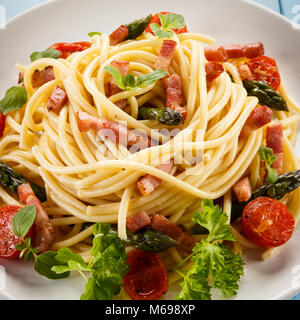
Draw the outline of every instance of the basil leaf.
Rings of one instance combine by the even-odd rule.
[[[168,14],[164,14],[166,15],[158,14],[158,15],[160,19],[162,26],[163,29],[179,29],[184,28],[185,24],[185,20],[183,16],[178,14],[172,13]]]
[[[52,251],[48,251],[36,257],[35,261],[34,266],[35,271],[49,279],[55,280],[56,279],[60,279],[69,277],[70,273],[69,271],[58,274],[55,272],[51,270],[53,266],[60,265],[65,265],[64,263],[60,262],[55,259],[57,252]]]
[[[261,146],[258,151],[258,155],[261,159],[265,161],[266,165],[265,164],[265,168],[268,172],[266,179],[266,182],[270,184],[271,184],[275,183],[278,179],[278,174],[276,170],[270,167],[276,161],[277,157],[273,152],[273,149],[267,147]]]
[[[57,254],[55,258],[58,261],[62,263],[67,264],[70,262],[68,261],[73,261],[85,267],[86,267],[86,265],[84,261],[80,255],[74,253],[68,248],[60,248],[57,252]]]
[[[160,79],[165,77],[167,74],[168,73],[164,70],[159,68],[155,71],[138,77],[137,80],[137,87],[145,87],[150,85],[154,83]]]
[[[131,74],[127,74],[124,78],[124,83],[127,90],[130,89],[134,89],[136,86],[136,82],[135,77]]]
[[[52,48],[49,48],[44,51],[38,52],[40,51],[33,52],[30,57],[31,62],[32,62],[39,59],[44,58],[49,58],[58,59],[60,57],[61,53],[59,50],[56,50]]]
[[[278,174],[276,169],[270,167],[267,163],[266,168],[268,172],[267,179],[266,177],[266,182],[269,184],[274,184],[278,179]]]
[[[99,32],[89,32],[88,35],[90,37],[94,37],[92,36],[97,35],[101,36],[103,34]]]
[[[171,38],[169,37],[173,36],[173,32],[171,31],[163,30],[158,24],[154,23],[153,22],[150,26],[151,29],[154,34],[160,38]]]
[[[27,247],[25,243],[20,243],[16,245],[15,246],[16,250],[21,251],[25,249],[27,249]]]
[[[123,81],[123,77],[122,75],[115,67],[111,66],[107,66],[103,69],[112,75],[114,81],[119,88],[125,90],[125,86]]]
[[[18,110],[19,109],[23,107],[27,101],[27,93],[24,87],[22,86],[14,86],[6,91],[5,97],[0,101],[0,112],[4,114],[10,111]]]
[[[273,150],[273,149],[267,147],[261,146],[258,151],[258,155],[261,159],[265,161],[270,165],[275,161],[276,161],[277,157],[274,155]]]
[[[24,238],[27,234],[29,230],[32,226],[34,222],[36,215],[36,207],[34,206],[28,206],[19,210],[15,215],[12,220],[12,232],[17,236],[21,238]]]

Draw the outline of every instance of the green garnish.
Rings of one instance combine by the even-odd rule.
[[[129,32],[129,33],[126,39],[125,40],[131,39],[135,39],[141,35],[145,30],[149,24],[151,20],[152,16],[152,14],[151,14],[146,17],[138,20],[133,21],[133,22],[126,25],[124,25],[128,28]]]
[[[267,170],[268,174],[266,178],[266,182],[270,184],[271,184],[275,183],[278,179],[278,174],[276,170],[276,169],[271,168],[271,166],[277,159],[276,154],[275,156],[272,149],[267,147],[261,146],[258,151],[258,155],[260,158],[261,159],[265,161],[265,168],[263,168]]]
[[[178,14],[172,13],[163,15],[159,13],[158,15],[160,19],[161,25],[161,26],[156,23],[151,23],[150,27],[153,33],[160,38],[168,38],[172,36],[173,36],[173,31],[170,30],[173,29],[179,29],[184,28],[185,24],[185,21],[183,16]]]
[[[7,112],[12,111],[18,110],[24,106],[27,101],[27,93],[24,87],[20,85],[21,86],[15,86],[7,90],[5,96],[0,102],[0,111],[2,114],[6,114]]]
[[[32,62],[39,59],[44,58],[49,58],[58,59],[60,57],[61,53],[60,51],[52,48],[48,48],[48,49],[38,52],[40,51],[33,52],[30,57],[31,62]]]
[[[157,69],[156,71],[143,75],[140,76],[136,78],[131,74],[128,74],[125,76],[122,75],[119,70],[112,66],[107,66],[103,69],[112,75],[114,81],[119,88],[123,90],[132,90],[148,86],[154,83],[160,79],[165,77],[168,73],[162,69]]]
[[[289,110],[287,104],[281,95],[278,93],[270,86],[266,83],[262,81],[255,81],[243,80],[243,84],[248,93],[249,96],[254,96],[258,98],[261,105],[265,105],[274,110],[284,111],[288,112]]]
[[[300,185],[300,170],[294,170],[296,171],[288,172],[278,176],[276,182],[270,184],[266,184],[257,189],[253,191],[252,195],[248,202],[234,202],[232,206],[231,214],[232,220],[237,219],[235,218],[241,217],[243,211],[246,205],[253,200],[260,197],[269,197],[278,200],[282,199],[285,195],[297,189]]]
[[[0,185],[7,189],[8,191],[13,192],[17,192],[18,186],[19,186],[25,183],[30,183],[32,189],[41,202],[45,202],[47,199],[45,188],[38,185],[29,181],[15,170],[7,164],[1,161],[0,162]]]
[[[197,243],[193,250],[193,252],[189,257],[194,264],[189,271],[185,274],[178,270],[175,270],[182,275],[184,280],[181,284],[182,290],[175,298],[179,300],[211,300],[211,288],[216,288],[220,290],[224,296],[233,296],[238,292],[240,278],[243,274],[243,267],[244,263],[240,254],[235,254],[224,245],[219,242],[220,240],[235,241],[230,228],[227,215],[219,207],[214,205],[212,200],[203,200],[202,205],[203,213],[196,212],[193,221],[209,231],[207,239]]]
[[[174,126],[178,125],[183,122],[183,117],[181,113],[179,111],[173,110],[169,108],[162,108],[148,107],[147,106],[139,108],[138,119],[143,120],[149,119],[158,121],[162,124],[170,126]]]

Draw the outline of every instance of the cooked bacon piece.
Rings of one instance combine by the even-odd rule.
[[[129,29],[124,25],[122,25],[117,29],[109,36],[110,38],[110,45],[115,45],[123,41],[127,38],[129,31]]]
[[[148,136],[135,130],[131,130],[124,126],[116,122],[110,121],[106,119],[99,118],[92,116],[87,113],[81,111],[77,113],[77,117],[78,127],[81,132],[88,131],[91,129],[97,131],[103,130],[102,134],[114,142],[118,142],[126,146],[131,146],[138,150],[142,150],[151,146],[151,142]],[[136,152],[136,150],[133,151]]]
[[[110,64],[114,67],[123,75],[121,76],[125,76],[128,74],[129,68],[129,62],[117,61],[115,60]],[[112,77],[111,76],[107,84],[107,96],[109,97],[115,94],[122,92],[122,88],[121,90],[116,84]],[[122,99],[122,100],[116,102],[115,104],[121,109],[125,109],[127,105],[127,101],[126,99]]]
[[[141,212],[135,215],[128,218],[126,222],[126,226],[129,231],[133,234],[149,225],[150,225],[151,221],[150,217],[148,215],[145,211],[141,211]]]
[[[246,58],[252,59],[253,58],[259,57],[264,55],[265,52],[263,43],[259,42],[255,43],[247,44],[244,49]]]
[[[218,47],[214,46],[208,46],[210,47],[205,47],[205,55],[207,60],[209,61],[220,62],[224,62],[228,61],[228,56],[223,46]]]
[[[62,88],[58,86],[52,91],[47,103],[47,108],[49,111],[53,111],[58,114],[64,106],[68,101],[68,97],[66,91]]]
[[[264,47],[263,43],[259,42],[255,43],[247,44],[232,44],[224,45],[224,48],[227,54],[229,59],[240,58],[245,57],[251,59],[260,56],[264,55]]]
[[[191,236],[184,233],[183,233],[181,237],[178,240],[178,244],[179,248],[180,248],[185,251],[189,253],[191,253],[196,243],[196,240]]]
[[[138,189],[143,196],[149,196],[162,182],[162,180],[157,177],[148,174],[144,176],[143,176],[138,179],[137,186]],[[173,165],[174,161],[172,158],[171,160],[166,163],[162,164],[161,164],[156,168],[164,172],[169,173]]]
[[[266,146],[272,149],[275,156],[276,154],[277,160],[270,166],[275,169],[276,169],[279,175],[283,173],[283,128],[281,124],[272,124],[266,128]]]
[[[217,78],[224,72],[224,68],[222,64],[221,63],[213,62],[208,62],[205,67],[206,71],[206,78],[207,82],[211,82]]]
[[[182,107],[181,106],[183,98],[182,97],[182,82],[180,76],[176,74],[173,74],[173,75],[164,79],[163,82],[165,88],[166,96],[166,106],[171,109],[178,111],[182,114],[184,119],[186,118],[186,109]]]
[[[159,231],[167,235],[177,241],[182,235],[183,233],[182,229],[173,223],[165,217],[161,215],[156,214],[152,216],[151,223],[151,228],[155,230]]]
[[[238,68],[239,73],[242,80],[247,79],[252,75],[251,71],[248,65],[244,64],[242,66],[241,64]]]
[[[37,248],[39,248],[41,253],[48,251],[51,247],[54,241],[55,236],[53,227],[45,210],[41,202],[35,195],[29,183],[26,183],[18,187],[18,193],[20,201],[24,203],[28,206],[36,206],[36,214],[35,223],[37,232],[35,241]]]
[[[181,228],[176,225],[170,221],[165,217],[161,215],[156,214],[152,216],[151,223],[151,228],[158,231],[162,232],[162,233],[167,235],[171,238],[177,241],[179,248],[187,252],[191,252],[196,243],[195,239],[191,236],[184,234],[184,233]]]
[[[246,136],[248,136],[252,131],[257,130],[262,127],[269,123],[272,119],[273,111],[269,108],[267,106],[263,105],[258,107],[253,110],[246,122],[242,130],[241,135]]]
[[[52,66],[50,66],[40,71],[36,69],[32,76],[32,85],[35,89],[36,88],[40,87],[46,83],[55,79],[54,71]]]
[[[260,42],[256,43],[244,44],[230,44],[218,47],[211,46],[205,48],[205,54],[206,58],[210,61],[221,62],[225,62],[230,59],[239,58],[245,57],[250,59],[264,55],[264,45]]]
[[[157,57],[155,65],[155,69],[159,69],[160,68],[166,71],[167,72],[174,55],[177,43],[175,41],[171,40],[164,40],[160,51],[160,55]]]
[[[240,179],[233,187],[233,189],[239,202],[244,202],[248,201],[251,197],[252,193],[252,188],[249,177],[248,176]]]

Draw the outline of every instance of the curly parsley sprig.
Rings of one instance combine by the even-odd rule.
[[[191,260],[193,264],[189,271],[185,274],[178,270],[179,266],[175,270],[182,275],[184,280],[181,284],[182,290],[176,297],[177,300],[211,300],[211,289],[216,288],[220,290],[224,296],[234,295],[238,292],[240,278],[243,274],[243,267],[244,263],[240,253],[235,254],[227,247],[219,242],[223,240],[235,241],[230,228],[227,215],[219,207],[214,205],[212,200],[202,200],[202,212],[196,212],[193,221],[208,230],[208,238],[197,243],[193,250],[193,253],[184,261]]]

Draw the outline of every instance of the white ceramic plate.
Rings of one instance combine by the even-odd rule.
[[[150,12],[171,11],[183,14],[190,31],[206,34],[216,38],[219,44],[232,43],[243,43],[261,41],[265,44],[266,54],[274,57],[278,62],[283,79],[295,99],[300,102],[299,80],[300,74],[300,30],[294,29],[288,20],[275,13],[247,1],[239,0],[175,0],[169,1],[153,0],[149,1],[129,0],[125,1],[121,0],[108,1],[102,0],[56,0],[40,6],[17,17],[8,23],[6,30],[0,30],[0,41],[1,45],[0,58],[0,96],[4,95],[5,90],[16,83],[17,73],[13,66],[17,62],[27,64],[31,53],[36,50],[41,50],[56,42],[65,41],[82,41],[88,39],[87,33],[91,31],[99,31],[109,33],[121,24],[145,16]],[[298,229],[294,234],[291,240],[282,248],[277,256],[266,262],[259,261],[259,255],[254,251],[247,254],[246,274],[242,281],[239,293],[234,299],[287,299],[300,292],[300,230]],[[6,268],[6,290],[0,294],[0,298],[25,299],[78,299],[83,289],[83,283],[80,278],[74,277],[64,280],[53,281],[45,279],[33,271],[32,266],[21,261],[5,261],[0,259],[0,264]],[[300,152],[300,143],[296,149]]]

